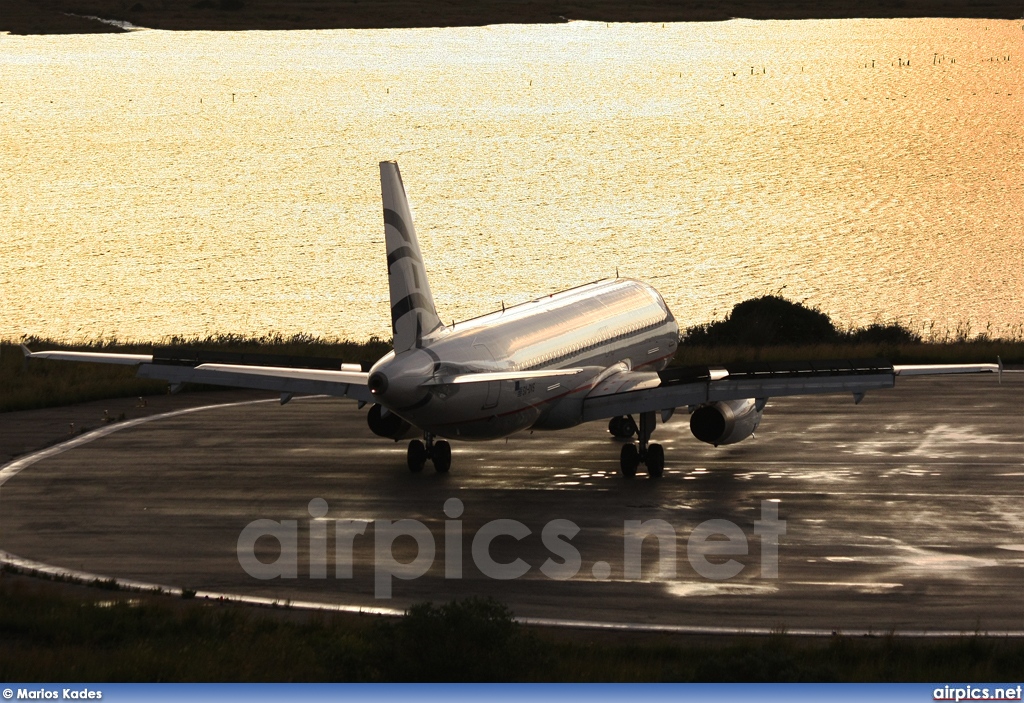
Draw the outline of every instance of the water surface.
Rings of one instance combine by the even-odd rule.
[[[118,35],[0,36],[0,254],[1,338],[41,335],[69,339],[156,339],[173,334],[299,332],[354,338],[390,334],[377,161],[397,158],[410,194],[438,309],[444,319],[460,319],[618,272],[656,284],[683,325],[722,316],[742,298],[775,291],[820,307],[842,325],[894,320],[944,330],[965,323],[1006,334],[1024,322],[1024,108],[1021,22],[935,19],[639,24],[582,23],[478,28],[225,33],[141,31]]]

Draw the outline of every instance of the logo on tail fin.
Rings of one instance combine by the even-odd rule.
[[[380,169],[391,308],[394,351],[399,353],[422,346],[422,338],[443,327],[435,308],[404,187],[397,162],[380,162]]]

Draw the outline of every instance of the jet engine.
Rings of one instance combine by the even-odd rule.
[[[692,434],[700,441],[717,446],[736,443],[752,435],[761,421],[765,400],[745,399],[743,400],[721,401],[700,405],[690,416],[690,427]]]
[[[373,404],[367,414],[367,422],[370,429],[376,435],[396,440],[415,436],[420,433],[410,423],[378,404]]]

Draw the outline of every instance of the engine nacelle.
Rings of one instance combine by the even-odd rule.
[[[409,423],[397,415],[387,410],[378,404],[373,404],[367,414],[367,422],[370,429],[376,435],[396,440],[412,437],[420,433]]]
[[[762,418],[764,403],[754,399],[719,401],[699,406],[690,416],[690,428],[692,433],[698,440],[716,446],[736,443],[752,435],[758,426]]]

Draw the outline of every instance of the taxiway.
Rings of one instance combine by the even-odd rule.
[[[500,443],[454,444],[453,469],[449,475],[411,474],[405,467],[404,446],[373,436],[353,403],[326,399],[297,399],[282,407],[273,402],[216,407],[131,425],[27,465],[0,486],[0,548],[19,557],[87,573],[201,590],[292,600],[402,609],[414,602],[492,595],[526,618],[710,629],[871,632],[1024,632],[1024,374],[1006,374],[1001,386],[993,375],[900,379],[895,390],[872,392],[858,407],[846,395],[771,400],[756,438],[717,450],[691,438],[685,412],[659,427],[654,437],[666,447],[667,465],[664,478],[624,480],[618,476],[618,445],[598,422],[563,432],[524,434]],[[375,531],[382,521],[415,520],[429,528],[436,550],[430,569],[418,579],[391,579],[392,599],[375,598]],[[259,580],[248,574],[237,558],[240,532],[254,520],[296,521],[297,578]],[[691,563],[694,529],[709,520],[729,521],[742,531],[745,553],[707,558],[714,564],[733,558],[742,568],[732,579],[705,579]],[[675,531],[675,574],[663,574],[655,538],[644,541],[641,578],[625,578],[625,521],[661,519]],[[488,550],[495,562],[522,560],[530,569],[518,579],[498,580],[484,575],[472,555],[473,537],[494,519],[515,520],[529,528],[527,537],[498,536]],[[554,520],[572,521],[580,530],[570,541],[581,558],[574,577],[555,581],[539,568],[548,560],[561,561],[542,540],[542,530]],[[778,537],[778,578],[767,577],[761,536],[754,530],[766,500],[776,504],[786,532]],[[310,501],[320,497],[327,505],[326,579],[310,577]],[[446,577],[445,502],[461,500],[461,578]],[[368,523],[353,543],[352,578],[337,578],[334,525],[343,519]],[[397,561],[412,562],[418,551],[413,537],[399,537],[389,548]],[[255,544],[260,559],[269,563],[279,555],[276,541],[265,536]]]

